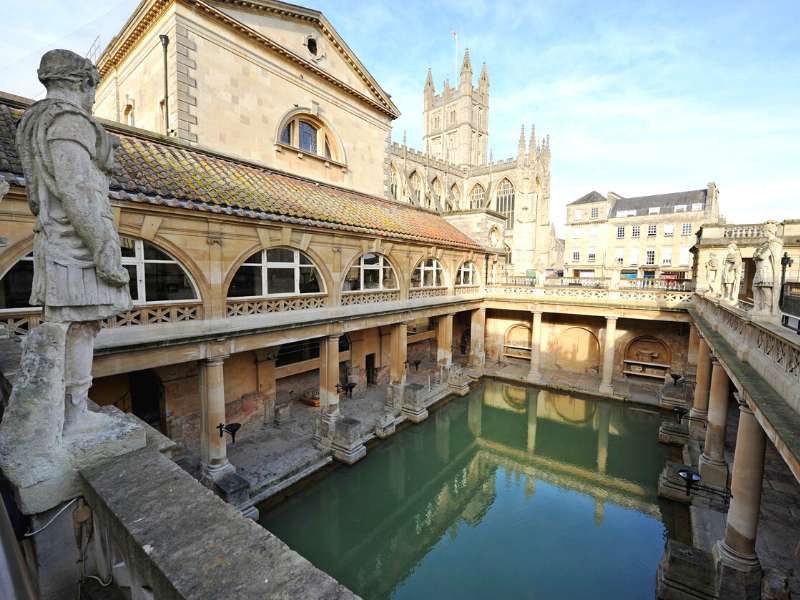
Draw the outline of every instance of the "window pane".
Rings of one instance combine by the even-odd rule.
[[[304,254],[300,253],[299,258],[299,263],[302,265],[311,265],[313,264],[311,260],[306,256]]]
[[[29,301],[32,286],[33,272],[33,261],[22,260],[14,265],[6,274],[0,282],[0,308],[24,308],[30,306]]]
[[[135,257],[135,242],[133,239],[125,237],[120,237],[121,257]]]
[[[269,295],[278,294],[284,294],[295,293],[295,270],[292,268],[267,268],[267,292]]]
[[[233,279],[229,288],[228,297],[234,298],[236,297],[259,296],[263,294],[262,288],[261,271],[261,267],[245,266],[241,266],[238,270]]]
[[[426,270],[424,273],[423,283],[423,287],[430,287],[434,286],[434,273],[430,270]]]
[[[434,267],[435,263],[434,259],[427,259],[424,264],[425,267]]]
[[[286,125],[281,134],[281,142],[288,145],[292,145],[292,134],[293,122],[291,122]]]
[[[138,300],[138,291],[137,274],[137,270],[136,265],[122,265],[128,271],[129,275],[129,290],[131,298],[134,302]]]
[[[346,278],[343,285],[343,291],[354,291],[360,289],[360,269],[357,267],[351,267],[348,271]]]
[[[387,267],[383,269],[383,285],[384,289],[396,289],[398,286],[394,271],[391,267]]]
[[[151,244],[145,241],[143,242],[144,250],[144,260],[161,260],[172,261],[173,259],[163,252]]]
[[[375,269],[364,269],[364,289],[378,289],[380,286],[380,271]]]
[[[147,302],[174,300],[194,299],[195,296],[190,283],[180,266],[174,263],[168,264],[145,264],[145,293]]]
[[[376,265],[379,263],[380,259],[378,255],[371,253],[363,255],[363,265]]]
[[[421,268],[419,267],[415,269],[411,278],[411,287],[421,287]]]
[[[317,152],[317,129],[312,125],[304,121],[300,121],[300,148],[308,152],[316,154]]]
[[[321,291],[321,285],[320,285],[316,268],[312,267],[302,267],[300,270],[300,275],[299,290],[301,294],[310,293],[317,293]]]
[[[267,261],[271,263],[273,262],[290,263],[294,263],[294,251],[288,249],[279,248],[275,249],[271,249],[267,250]]]
[[[247,258],[244,264],[250,264],[261,265],[262,263],[262,251],[260,251]]]

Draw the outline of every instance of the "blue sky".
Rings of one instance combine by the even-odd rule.
[[[427,68],[431,66],[438,90],[445,78],[453,76],[454,48],[451,30],[458,31],[460,48],[469,47],[477,75],[482,61],[490,65],[490,145],[496,160],[514,155],[521,125],[535,123],[539,135],[550,134],[552,151],[552,216],[559,229],[565,219],[564,204],[593,189],[635,195],[702,188],[713,179],[721,190],[722,211],[730,222],[758,222],[770,218],[800,218],[800,20],[800,1],[585,1],[439,0],[392,2],[385,0],[308,0],[307,5],[322,10],[380,83],[392,96],[403,114],[395,123],[393,139],[397,141],[407,129],[409,144],[421,148],[422,89]],[[54,0],[4,1],[0,10],[4,34],[0,39],[0,90],[33,97],[41,92],[34,70],[43,51],[59,45],[85,54],[98,34],[104,47],[137,4],[136,0],[64,2]]]

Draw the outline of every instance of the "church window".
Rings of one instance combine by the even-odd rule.
[[[286,248],[272,248],[257,252],[249,257],[238,269],[231,282],[228,292],[228,298],[272,296],[286,296],[319,293],[323,291],[322,279],[314,263],[304,254],[297,250]]]
[[[432,187],[434,196],[434,209],[436,204],[443,205],[444,203],[443,190],[441,182],[437,177],[433,183]]]
[[[472,261],[467,261],[462,263],[457,272],[456,285],[459,286],[469,286],[478,284],[478,273],[477,269]]]
[[[454,110],[453,109],[450,113],[450,125],[455,124],[456,120],[456,111]]]
[[[343,291],[378,290],[393,290],[398,289],[398,280],[391,264],[385,256],[374,253],[369,253],[361,256],[358,260],[348,271],[343,286]]]
[[[514,208],[515,198],[514,187],[508,179],[504,179],[499,185],[497,195],[497,210],[506,220],[506,229],[513,229],[514,221]]]
[[[135,126],[134,113],[134,107],[132,102],[126,105],[123,112],[124,120],[124,124],[131,126]]]
[[[460,191],[457,185],[453,184],[450,189],[450,196],[449,200],[451,206],[449,210],[458,209],[461,205]]]
[[[415,171],[410,177],[411,199],[413,203],[419,204],[421,197],[422,187],[422,183],[419,174]]]
[[[411,288],[437,287],[441,287],[445,286],[444,275],[443,269],[438,260],[431,258],[427,259],[423,259],[417,266],[412,274],[411,283]]]
[[[328,137],[329,136],[325,136],[324,145],[324,154],[325,158],[330,159],[332,158],[331,147]]]
[[[396,200],[398,199],[399,185],[399,175],[395,167],[393,165],[391,168],[391,173],[390,192],[391,198]]]
[[[472,189],[470,195],[470,209],[476,209],[484,207],[485,195],[485,190],[480,184],[476,184]]]

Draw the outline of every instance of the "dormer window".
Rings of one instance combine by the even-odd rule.
[[[650,207],[648,213],[650,215],[656,215],[660,213],[660,207]]]

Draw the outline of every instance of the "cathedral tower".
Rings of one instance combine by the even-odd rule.
[[[431,71],[427,74],[424,93],[424,118],[425,124],[424,149],[431,157],[462,166],[472,167],[484,164],[488,158],[489,74],[485,63],[482,67],[477,87],[472,86],[473,72],[468,48],[463,58],[457,87],[453,87],[445,80],[441,94],[436,94]]]

